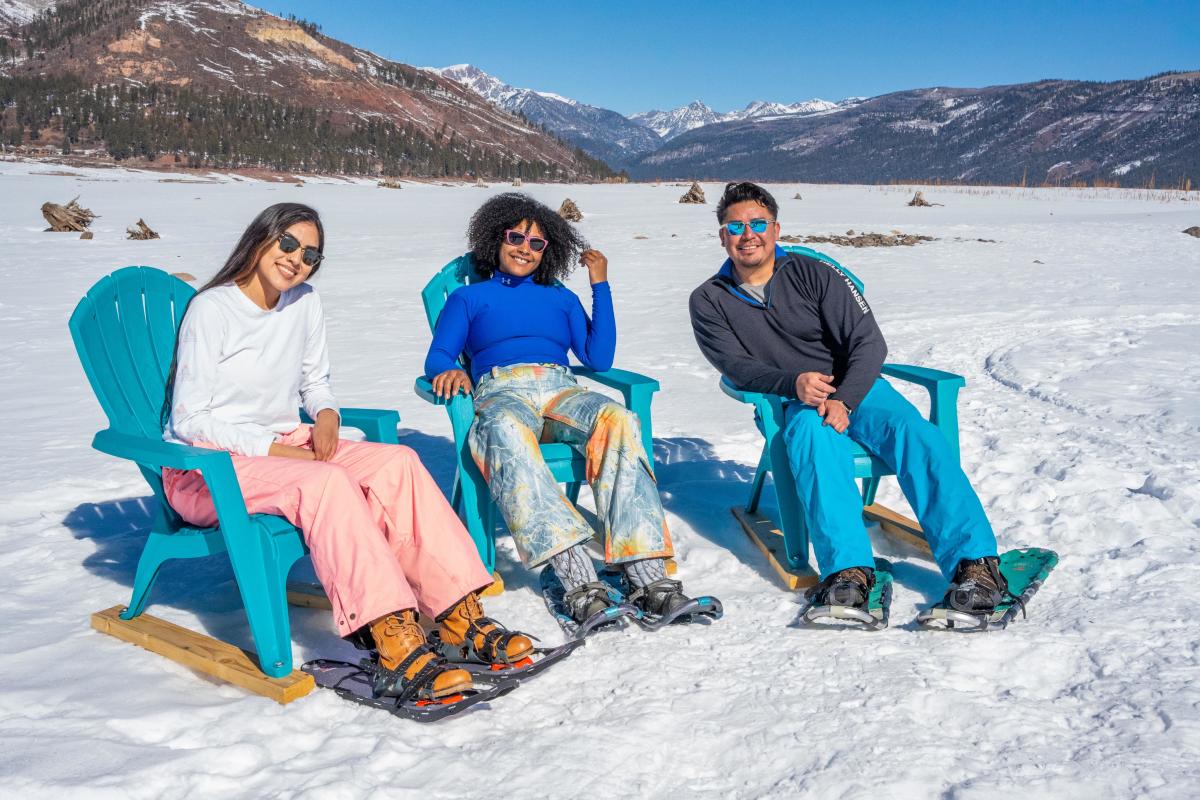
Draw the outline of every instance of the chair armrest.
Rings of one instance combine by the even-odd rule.
[[[621,392],[625,406],[637,415],[641,429],[643,445],[648,458],[653,462],[653,435],[651,409],[653,394],[661,389],[658,381],[638,373],[619,369],[599,371],[583,366],[572,366],[571,370],[576,376],[591,380]]]
[[[883,364],[882,374],[920,385],[930,391],[956,389],[965,386],[965,378],[954,373],[914,365],[896,364]]]
[[[431,380],[427,377],[421,376],[414,381],[414,392],[423,399],[432,404],[446,407],[451,420],[455,443],[463,442],[474,419],[474,409],[473,396],[469,394],[459,393],[447,400],[434,393]]]
[[[957,402],[958,392],[965,384],[965,378],[959,375],[944,371],[911,365],[895,364],[884,364],[881,370],[882,374],[921,386],[927,390],[930,396],[929,421],[937,426],[949,443],[957,458],[959,454],[959,444]]]
[[[249,520],[239,484],[228,452],[179,444],[106,429],[94,435],[92,447],[100,452],[134,461],[140,465],[157,468],[165,467],[182,470],[199,470],[209,490],[222,529],[229,535],[235,531],[243,531]]]
[[[390,444],[398,444],[397,428],[400,420],[399,413],[394,410],[386,409],[352,408],[340,408],[340,426],[362,430],[367,441]],[[311,424],[315,421],[301,408],[300,417],[302,422]]]
[[[219,461],[229,462],[229,454],[225,451],[184,445],[108,429],[97,432],[92,443],[94,449],[107,454],[134,461],[140,464],[158,468],[165,467],[182,470],[201,469]]]

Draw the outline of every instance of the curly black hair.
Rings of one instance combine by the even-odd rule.
[[[522,221],[535,222],[548,242],[539,265],[532,278],[540,285],[551,285],[567,276],[577,263],[580,253],[589,247],[588,242],[577,230],[554,210],[523,193],[504,193],[488,199],[472,216],[467,231],[468,243],[473,255],[478,272],[485,278],[490,278],[499,266],[500,246],[506,230],[514,228]]]

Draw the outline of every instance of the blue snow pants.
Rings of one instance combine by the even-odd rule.
[[[802,508],[803,519],[810,536],[822,577],[850,567],[873,567],[871,543],[862,518],[862,497],[855,482],[851,439],[894,470],[902,490],[924,530],[939,569],[949,581],[960,560],[997,555],[996,539],[980,502],[944,436],[883,378],[879,378],[849,418],[850,424],[844,435],[827,426],[815,408],[794,400],[786,406],[784,437]]]

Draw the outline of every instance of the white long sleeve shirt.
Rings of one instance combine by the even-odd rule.
[[[167,441],[191,445],[203,442],[240,455],[265,456],[277,436],[299,426],[298,403],[314,420],[321,409],[339,410],[331,386],[323,311],[319,296],[308,283],[284,291],[274,309],[262,310],[233,283],[203,291],[191,301],[182,323],[177,347],[177,366],[170,420],[162,437]]]

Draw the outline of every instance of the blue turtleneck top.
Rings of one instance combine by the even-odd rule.
[[[491,280],[460,287],[450,294],[439,318],[425,363],[425,374],[430,377],[458,367],[457,358],[465,352],[469,359],[472,381],[494,368],[523,363],[546,363],[568,366],[568,349],[574,352],[585,366],[602,371],[611,368],[615,352],[616,328],[609,282],[592,284],[592,315],[589,319],[577,294],[560,285],[546,286],[536,284],[531,277],[515,277],[496,270]]]

